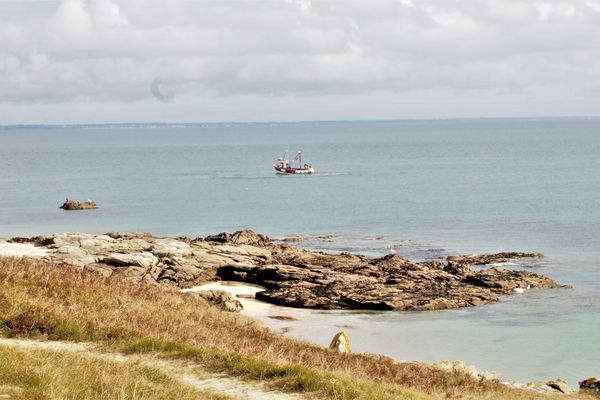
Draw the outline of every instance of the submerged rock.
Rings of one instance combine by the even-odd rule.
[[[66,210],[79,210],[94,209],[98,208],[98,206],[95,202],[91,200],[86,200],[88,201],[81,202],[67,198],[63,204],[59,208]]]

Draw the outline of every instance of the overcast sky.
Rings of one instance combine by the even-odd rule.
[[[277,1],[163,1],[119,0],[11,1],[0,1],[0,124],[28,123],[169,122],[377,119],[519,116],[561,116],[600,115],[600,0],[546,1],[522,0],[354,0],[323,1],[297,0]]]

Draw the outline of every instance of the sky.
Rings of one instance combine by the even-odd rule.
[[[600,0],[545,1],[529,0],[309,0],[254,1],[108,0],[20,1],[2,0],[0,4],[0,124],[151,122],[288,121],[317,120],[577,116],[600,116]]]

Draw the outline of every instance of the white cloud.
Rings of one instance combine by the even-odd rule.
[[[451,0],[247,1],[212,2],[117,0],[66,0],[62,2],[8,2],[0,5],[0,112],[0,124],[3,110],[20,109],[34,103],[43,110],[43,104],[120,104],[133,113],[141,113],[139,104],[151,101],[168,108],[164,101],[216,102],[225,105],[248,98],[263,98],[267,104],[290,103],[285,120],[304,113],[290,104],[306,105],[306,100],[324,96],[343,104],[342,98],[396,99],[427,98],[433,92],[445,95],[431,98],[433,102],[445,98],[461,99],[453,103],[476,104],[479,97],[493,99],[499,93],[511,93],[516,102],[543,96],[580,101],[583,107],[584,101],[597,101],[597,91],[588,88],[600,86],[600,24],[600,2],[596,0],[476,0]],[[222,119],[239,114],[222,109]],[[365,119],[380,112],[366,109]],[[555,105],[548,113],[561,114]],[[388,110],[389,117],[396,117],[392,108]]]

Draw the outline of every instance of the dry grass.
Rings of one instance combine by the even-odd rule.
[[[269,382],[283,390],[313,392],[321,397],[339,399],[369,398],[374,399],[396,398],[547,399],[552,397],[510,389],[490,382],[479,382],[461,373],[446,373],[417,363],[399,363],[385,357],[359,354],[351,355],[338,354],[310,344],[285,338],[240,317],[221,312],[186,294],[104,278],[69,267],[49,265],[28,259],[0,258],[0,329],[8,336],[42,336],[52,339],[101,342],[118,350],[131,352],[160,351],[174,356],[192,359],[211,370]]]
[[[0,345],[0,393],[13,399],[93,399],[104,400],[125,399],[132,400],[155,399],[180,399],[184,400],[201,399],[225,400],[225,397],[202,391],[198,391],[176,381],[156,369],[133,362],[117,362],[83,355],[68,351],[33,349],[24,350]]]

